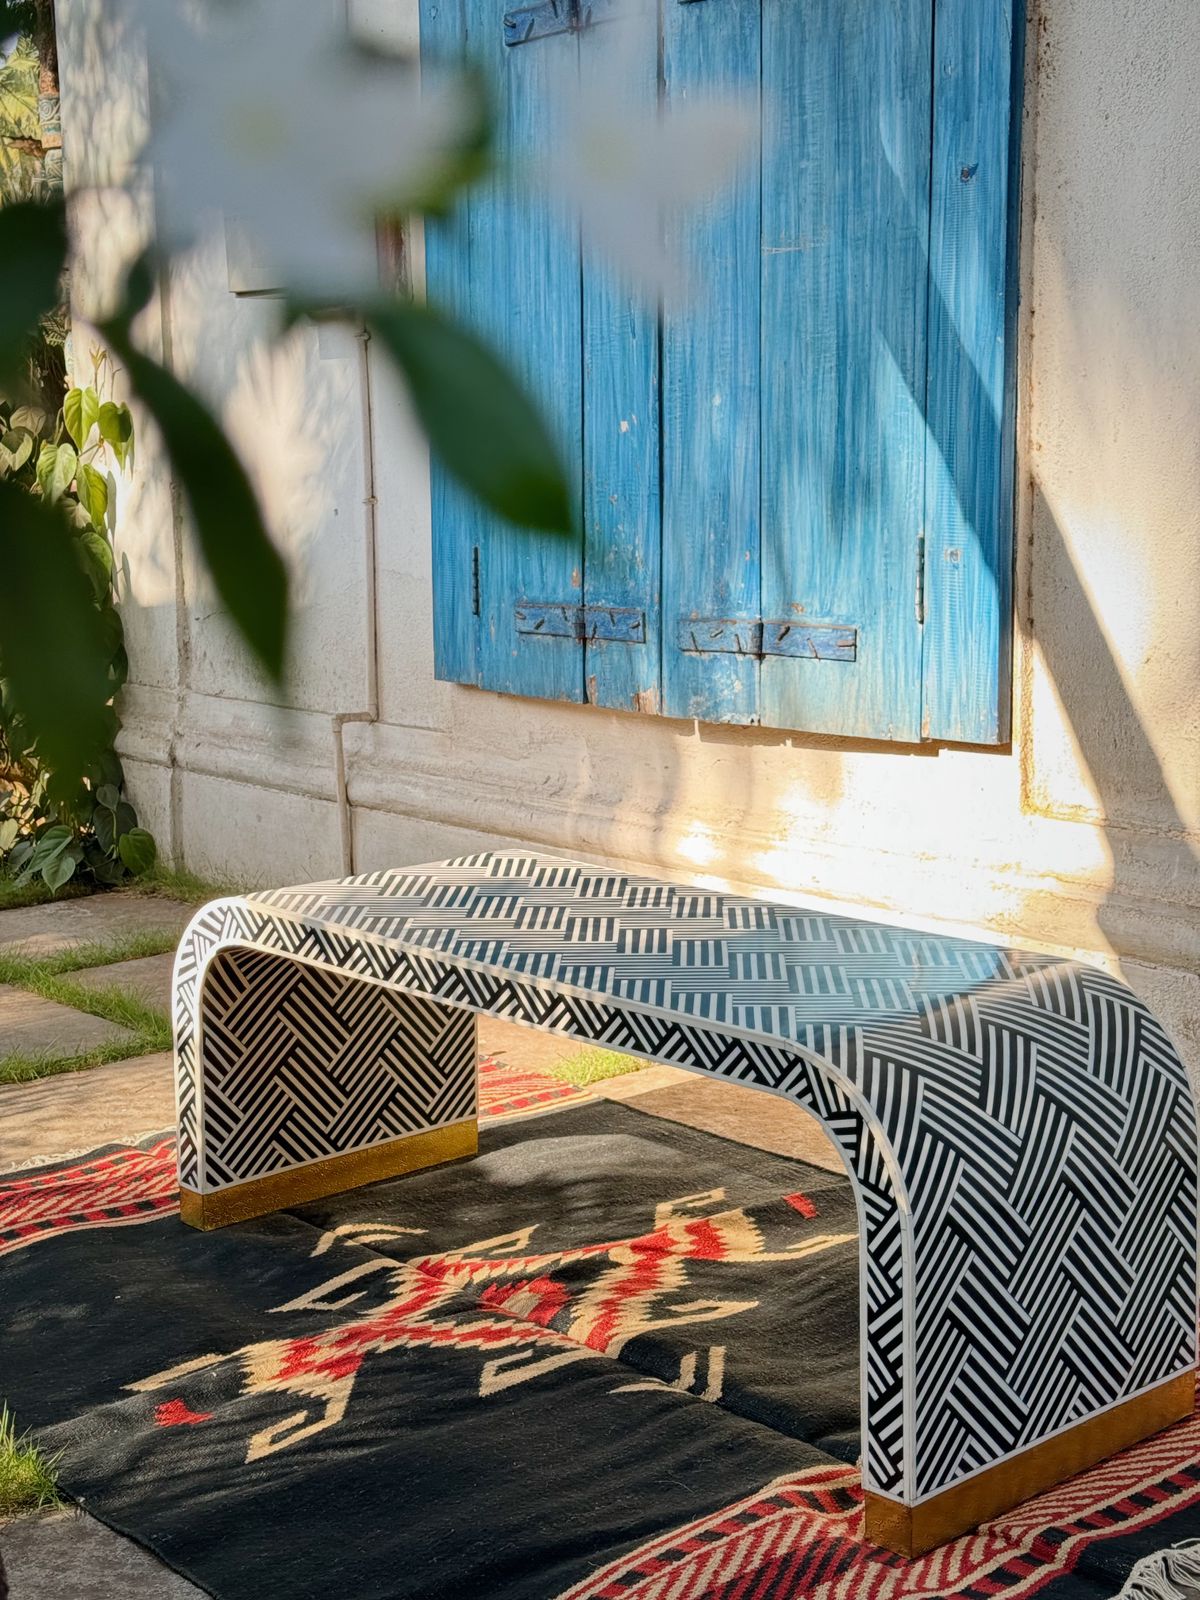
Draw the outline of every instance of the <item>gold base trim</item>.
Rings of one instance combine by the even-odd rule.
[[[207,1231],[374,1182],[476,1154],[478,1149],[478,1122],[473,1119],[323,1160],[205,1194],[180,1189],[180,1218],[185,1224]]]
[[[870,1492],[865,1497],[865,1530],[867,1539],[902,1556],[913,1559],[993,1518],[1125,1448],[1193,1414],[1196,1391],[1196,1373],[1189,1371],[1016,1455],[913,1507]]]

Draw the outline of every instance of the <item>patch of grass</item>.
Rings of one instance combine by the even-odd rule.
[[[58,1505],[57,1478],[58,1456],[47,1456],[37,1448],[28,1434],[17,1436],[14,1420],[6,1405],[0,1408],[0,1516]]]
[[[166,952],[174,948],[175,938],[162,932],[133,933],[40,958],[0,951],[0,981],[35,993],[48,1000],[95,1015],[129,1030],[129,1036],[75,1055],[57,1056],[51,1053],[12,1053],[0,1057],[0,1084],[22,1083],[107,1062],[169,1050],[172,1044],[170,1019],[165,1012],[148,1005],[135,993],[115,982],[93,989],[72,981],[71,973],[92,967]]]
[[[231,882],[221,882],[205,879],[185,869],[179,869],[156,864],[149,873],[122,886],[137,894],[165,896],[194,904],[202,904],[210,900],[246,892],[248,885]]]
[[[126,1040],[116,1040],[79,1054],[70,1056],[57,1056],[50,1052],[40,1053],[13,1052],[0,1058],[0,1086],[26,1083],[42,1078],[79,1072],[92,1067],[159,1051],[170,1048],[169,1031],[166,1045],[146,1041],[144,1036],[138,1035]]]
[[[47,956],[30,956],[22,954],[19,947],[14,951],[0,947],[0,982],[31,988],[39,980],[76,971],[162,954],[173,950],[177,942],[176,936],[164,929],[118,935],[110,939],[81,944]]]
[[[19,885],[7,874],[0,872],[0,910],[19,909],[52,901],[80,897],[95,892],[90,885],[69,883],[55,894],[40,881]]]
[[[147,1004],[135,993],[117,984],[110,984],[95,988],[88,988],[72,982],[69,977],[47,977],[31,987],[47,999],[97,1016],[131,1031],[143,1042],[139,1054],[165,1050],[171,1048],[171,1025],[167,1013]]]
[[[576,1055],[562,1059],[545,1069],[552,1075],[577,1087],[586,1087],[601,1081],[641,1070],[649,1064],[638,1058],[598,1048],[588,1048]]]

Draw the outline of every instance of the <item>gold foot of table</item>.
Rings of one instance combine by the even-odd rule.
[[[1131,1445],[1193,1414],[1197,1374],[1189,1371],[991,1467],[917,1505],[907,1506],[872,1492],[866,1495],[865,1534],[872,1542],[910,1558],[919,1556],[991,1519]]]
[[[180,1189],[180,1217],[186,1224],[207,1231],[315,1200],[342,1191],[476,1154],[478,1146],[478,1123],[472,1119],[304,1165],[204,1194],[186,1189]]]

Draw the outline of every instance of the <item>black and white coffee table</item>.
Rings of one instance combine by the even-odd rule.
[[[790,1098],[818,1118],[841,1153],[857,1195],[861,1232],[862,1467],[870,1537],[907,1555],[929,1547],[1192,1411],[1197,1327],[1197,1130],[1188,1077],[1161,1026],[1122,981],[1075,961],[640,878],[607,868],[534,855],[494,854],[219,900],[199,912],[181,942],[174,978],[181,1202],[184,1220],[208,1228],[476,1151],[476,1016],[491,1014]]]

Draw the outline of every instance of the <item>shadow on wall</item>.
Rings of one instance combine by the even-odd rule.
[[[1144,949],[1131,936],[1132,909],[1145,897],[1146,870],[1130,873],[1142,842],[1149,835],[1161,843],[1171,886],[1178,891],[1178,913],[1182,917],[1200,885],[1200,854],[1187,818],[1180,811],[1164,766],[1132,697],[1103,622],[1093,606],[1058,521],[1040,485],[1035,482],[1032,519],[1035,569],[1046,579],[1036,590],[1054,610],[1053,623],[1039,630],[1036,613],[1024,620],[1025,630],[1040,652],[1097,801],[1095,819],[1102,827],[1111,865],[1110,885],[1095,919],[1118,958],[1151,963],[1179,961],[1179,953],[1156,948],[1151,933]],[[1181,1015],[1182,1043],[1192,1058],[1200,1060],[1200,1017],[1194,1004]],[[1146,814],[1142,820],[1130,816],[1130,778]],[[1054,815],[1054,806],[1044,801],[1036,808]]]

